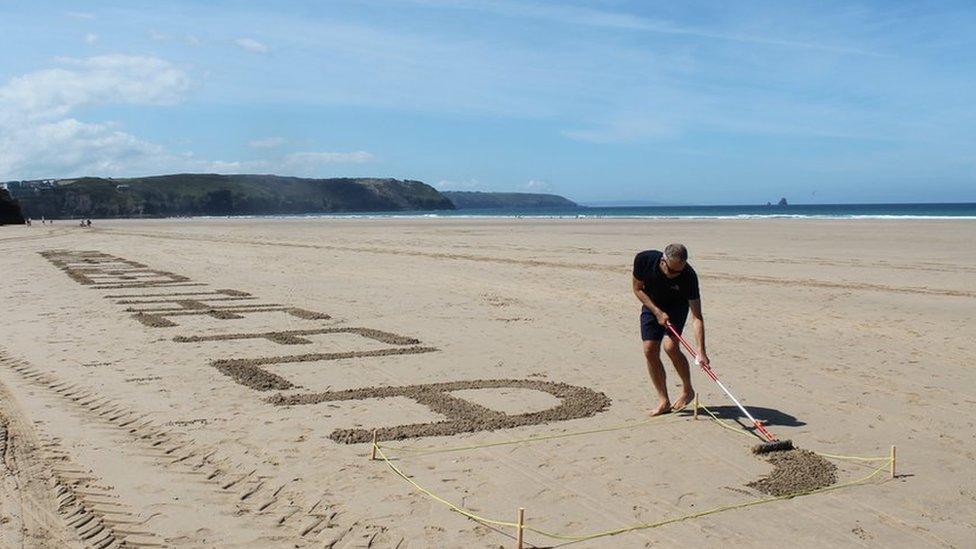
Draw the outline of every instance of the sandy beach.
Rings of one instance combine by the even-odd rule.
[[[972,547],[976,542],[976,430],[975,223],[968,220],[733,220],[340,218],[332,219],[195,219],[99,221],[89,230],[63,220],[52,226],[0,227],[2,322],[0,372],[3,466],[0,487],[0,547],[515,547],[517,508],[525,508],[525,547],[755,547],[788,544],[794,547]],[[701,371],[693,374],[702,403],[720,419],[686,411],[648,420],[653,395],[642,354],[630,272],[634,253],[674,241],[685,242],[701,281],[709,353],[717,374],[772,432],[824,457],[837,468],[831,490],[772,500],[749,484],[773,472],[773,465],[749,452],[755,442],[733,405]],[[887,457],[897,446],[897,476],[891,479]],[[445,502],[496,523],[477,521],[451,509]],[[577,538],[640,526],[613,536]],[[678,378],[666,361],[673,396]],[[381,450],[370,460],[374,432]]]

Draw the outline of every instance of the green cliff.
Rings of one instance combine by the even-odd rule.
[[[68,180],[54,180],[7,183],[11,193],[20,203],[25,215],[34,218],[79,218],[156,217],[202,215],[252,215],[454,209],[453,204],[433,188],[419,181],[363,178],[314,179],[260,175],[176,174],[159,176],[118,179],[88,177]]]
[[[561,196],[550,194],[526,193],[482,192],[458,191],[442,191],[441,194],[447,197],[457,209],[523,208],[576,208],[577,204]]]

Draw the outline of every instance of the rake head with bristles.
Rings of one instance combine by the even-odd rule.
[[[751,450],[753,454],[764,454],[773,452],[793,450],[794,448],[793,444],[791,440],[773,440],[771,441],[765,442],[752,447]]]
[[[753,454],[765,454],[773,452],[793,450],[794,448],[791,440],[780,440],[767,430],[762,422],[756,420],[750,417],[753,421],[756,430],[760,436],[767,440],[751,448]]]

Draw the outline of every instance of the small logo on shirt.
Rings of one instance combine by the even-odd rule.
[[[671,289],[677,291],[679,290],[679,286],[677,285],[673,285],[672,284]]]

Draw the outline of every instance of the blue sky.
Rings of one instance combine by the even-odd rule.
[[[556,192],[579,201],[620,200],[666,203],[762,203],[785,196],[795,203],[947,201],[976,201],[976,4],[969,2],[669,2],[600,0],[569,2],[446,0],[320,2],[0,2],[0,180],[88,175],[119,176],[181,172],[266,173],[320,177],[371,176],[419,179],[442,189]]]

